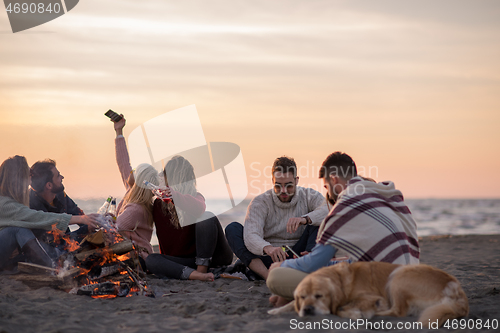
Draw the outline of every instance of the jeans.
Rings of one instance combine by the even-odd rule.
[[[175,257],[163,254],[150,254],[146,259],[146,265],[148,270],[155,275],[178,279],[188,279],[190,274],[195,270],[198,265],[213,267],[217,267],[231,264],[233,258],[233,254],[228,244],[219,221],[216,216],[215,216],[201,222],[196,223],[196,258],[183,258]]]
[[[261,259],[267,268],[274,262],[271,257],[266,255],[262,256],[256,255],[249,251],[245,245],[243,235],[244,226],[237,222],[233,222],[225,228],[226,237],[231,248],[239,259],[247,266],[248,266],[253,259]],[[292,248],[296,253],[300,254],[300,252],[306,251],[310,252],[316,244],[316,238],[319,227],[317,226],[307,225],[303,233],[297,242]]]
[[[17,227],[4,227],[0,232],[0,271],[4,269],[4,265],[9,262],[9,258],[16,249],[20,249],[30,240],[35,238],[34,234],[30,229]]]

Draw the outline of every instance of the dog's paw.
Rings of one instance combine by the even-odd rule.
[[[268,314],[273,315],[279,314],[281,313],[290,312],[294,310],[294,301],[292,301],[287,304],[281,307],[272,309],[267,311]]]
[[[376,312],[385,311],[389,309],[389,305],[386,300],[382,299],[380,299],[375,302]]]
[[[363,313],[357,308],[340,308],[337,313],[337,315],[343,318],[348,318],[353,320],[362,319],[363,319]]]
[[[275,309],[268,310],[267,313],[271,315],[275,315],[280,313],[280,308],[273,308]]]

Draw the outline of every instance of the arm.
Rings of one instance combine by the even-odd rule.
[[[308,188],[303,188],[306,198],[308,213],[303,215],[300,217],[294,217],[289,219],[287,223],[287,233],[295,233],[299,226],[302,225],[310,224],[315,226],[319,226],[324,219],[328,214],[328,207],[326,203],[325,199],[322,194],[312,189]]]
[[[130,188],[128,181],[130,175],[132,171],[132,167],[131,167],[127,148],[125,138],[123,136],[115,138],[115,147],[116,159],[122,180],[124,185],[127,190]]]
[[[0,227],[7,227],[9,226],[26,228],[31,229],[38,229],[51,230],[53,224],[61,231],[66,231],[72,217],[71,215],[67,214],[50,213],[46,212],[33,210],[26,206],[17,202],[10,198],[2,197],[3,201],[0,210]]]
[[[325,199],[321,193],[312,189],[308,188],[305,189],[306,193],[307,205],[310,212],[306,214],[302,217],[308,216],[311,220],[311,224],[318,227],[328,214],[329,210]]]
[[[294,269],[302,271],[306,273],[311,273],[323,267],[327,266],[329,262],[333,257],[337,250],[334,246],[328,245],[317,244],[310,253],[306,255],[296,259],[290,259],[283,262],[280,267],[285,267]]]
[[[248,208],[247,214],[245,219],[244,228],[244,239],[245,245],[249,251],[257,255],[264,255],[264,247],[268,246],[272,246],[270,243],[264,240],[264,227],[266,218],[268,213],[268,209],[266,205],[262,202],[260,202],[258,197],[253,199]]]
[[[130,187],[128,180],[132,171],[132,169],[126,144],[125,139],[123,136],[123,128],[126,122],[124,117],[123,119],[113,124],[116,133],[115,146],[115,151],[117,164],[121,175],[122,180],[127,191]]]

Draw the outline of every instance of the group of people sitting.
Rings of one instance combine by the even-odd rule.
[[[273,188],[255,197],[248,207],[244,225],[234,222],[228,225],[224,232],[217,217],[206,211],[205,198],[196,189],[196,179],[193,166],[183,156],[174,156],[160,173],[150,164],[141,164],[132,170],[123,131],[126,122],[124,118],[114,123],[116,158],[126,192],[117,208],[116,225],[121,234],[133,241],[140,254],[142,270],[159,276],[171,278],[212,281],[215,275],[209,269],[230,265],[233,261],[233,252],[239,259],[239,264],[257,277],[265,280],[273,295],[271,302],[279,305],[292,298],[294,289],[307,274],[341,260],[358,261],[380,261],[401,264],[414,264],[419,262],[419,248],[416,231],[416,224],[399,191],[392,182],[377,183],[371,179],[358,176],[355,162],[345,153],[337,152],[330,154],[323,163],[319,175],[327,192],[326,200],[317,190],[298,186],[297,166],[293,159],[285,156],[275,159],[272,168]],[[47,245],[47,230],[54,228],[69,233],[68,225],[77,224],[80,228],[71,235],[78,239],[99,226],[99,215],[85,213],[64,193],[63,177],[52,160],[36,162],[30,169],[24,156],[15,156],[4,161],[0,167],[0,271],[10,270],[21,260],[48,266],[60,255],[59,250]],[[163,186],[165,193],[173,199],[166,201],[155,199],[153,193],[144,185],[144,181]],[[155,226],[161,253],[154,253],[150,241]]]

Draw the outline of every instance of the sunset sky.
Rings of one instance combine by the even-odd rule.
[[[318,167],[329,153],[340,150],[352,156],[362,171],[379,181],[392,180],[407,198],[500,198],[500,1],[483,1],[286,1],[224,0],[182,1],[82,0],[71,12],[43,25],[13,35],[5,9],[0,10],[0,160],[17,154],[26,156],[30,165],[38,160],[50,157],[56,160],[69,196],[77,198],[122,196],[124,191],[114,157],[113,125],[103,114],[110,108],[126,116],[125,137],[140,124],[169,111],[195,103],[207,141],[228,141],[240,146],[246,166],[250,197],[270,188],[270,179],[263,172],[279,155],[293,156],[301,169],[300,185],[322,188],[317,176]],[[164,139],[171,140],[166,127]]]

